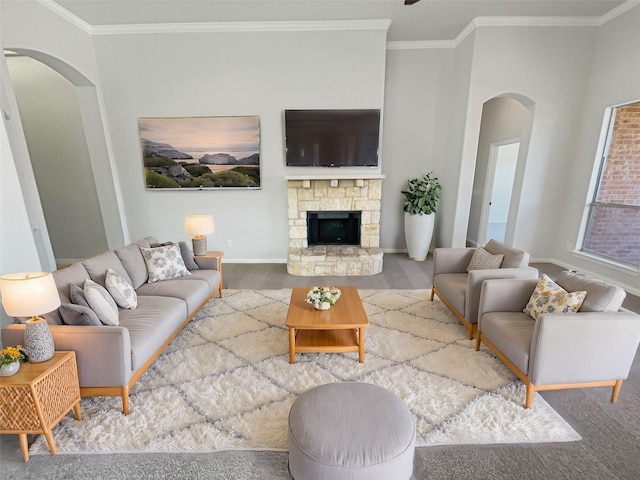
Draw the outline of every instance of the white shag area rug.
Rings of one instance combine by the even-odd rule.
[[[167,348],[130,392],[130,415],[122,415],[120,397],[94,397],[81,399],[83,420],[77,421],[70,412],[53,431],[58,453],[171,452],[209,452],[233,449],[287,450],[287,414],[296,396],[313,387],[324,383],[356,381],[372,383],[386,388],[404,400],[414,415],[417,431],[417,446],[460,444],[520,443],[576,441],[582,438],[536,393],[532,409],[524,409],[525,386],[486,349],[475,352],[475,342],[466,339],[466,331],[439,300],[429,301],[429,290],[359,290],[370,323],[365,338],[365,362],[360,365],[356,353],[296,354],[296,364],[288,364],[288,331],[284,325],[291,289],[276,290],[225,290],[223,299],[213,298]],[[39,436],[29,449],[32,454],[50,453],[44,437]]]

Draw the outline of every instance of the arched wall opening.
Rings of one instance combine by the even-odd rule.
[[[26,146],[28,151],[16,156],[15,161],[31,164],[18,170],[20,183],[32,198],[27,204],[28,210],[38,203],[46,228],[38,226],[33,229],[41,258],[48,257],[43,263],[52,268],[95,255],[111,247],[124,244],[125,231],[115,177],[112,173],[98,95],[95,85],[71,66],[51,56],[29,50],[11,49],[12,53],[6,59]],[[38,211],[29,212],[30,221],[37,224]]]
[[[482,245],[494,236],[501,238],[495,238],[512,246],[518,221],[518,213],[532,128],[534,104],[530,99],[518,94],[503,94],[487,100],[483,105],[476,156],[473,185],[467,230],[466,244],[472,246]],[[500,155],[508,155],[510,149],[516,158],[510,159]],[[505,224],[500,228],[491,230],[501,223]],[[496,203],[496,199],[508,205]]]

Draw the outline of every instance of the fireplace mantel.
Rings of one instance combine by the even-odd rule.
[[[359,180],[357,179],[365,180],[369,180],[384,179],[386,175],[380,174],[359,174],[354,174],[343,175],[329,174],[319,174],[297,175],[286,176],[285,179],[288,180]]]

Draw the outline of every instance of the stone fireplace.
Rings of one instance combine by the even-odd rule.
[[[355,275],[372,275],[382,272],[383,253],[379,246],[379,230],[382,174],[373,176],[341,177],[337,179],[311,178],[288,178],[289,247],[287,269],[289,273],[302,276]],[[353,232],[347,235],[347,231],[356,224],[358,240],[354,240]],[[320,227],[325,227],[322,234],[316,231]]]

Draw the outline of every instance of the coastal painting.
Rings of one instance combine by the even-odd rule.
[[[139,118],[139,128],[144,171],[145,185],[147,189],[195,189],[202,190],[227,188],[260,189],[260,131],[259,116],[220,116],[218,117],[183,117]]]

